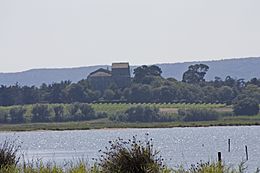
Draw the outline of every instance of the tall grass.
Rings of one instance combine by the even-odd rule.
[[[15,145],[15,141],[10,142],[12,141],[5,140],[1,145],[0,143],[0,168],[3,168],[9,166],[16,166],[19,161],[20,157],[17,154],[19,148],[20,147]]]
[[[102,156],[101,156],[99,165],[101,168],[102,172],[107,173],[119,173],[123,172],[130,173],[158,173],[167,171],[163,162],[163,158],[160,156],[158,151],[154,150],[152,140],[147,138],[147,140],[143,142],[137,140],[136,136],[133,136],[133,138],[126,141],[120,138],[114,141],[110,142],[111,146],[104,151]],[[147,135],[148,138],[148,134]]]

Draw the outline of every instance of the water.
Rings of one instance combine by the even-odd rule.
[[[0,132],[0,142],[4,141],[6,138],[17,139],[21,144],[21,149],[24,154],[26,159],[41,159],[44,161],[54,161],[61,164],[66,160],[71,160],[84,159],[91,163],[93,162],[91,158],[98,158],[100,155],[99,150],[109,146],[108,140],[109,141],[120,137],[126,140],[132,138],[133,135],[138,135],[138,139],[145,140],[145,133],[149,132],[149,135],[153,140],[155,148],[158,149],[165,160],[166,164],[171,167],[175,167],[179,165],[186,167],[201,161],[217,161],[217,152],[222,152],[222,157],[226,164],[236,166],[244,160],[245,160],[245,145],[248,146],[249,159],[246,163],[250,172],[260,166],[260,126],[238,127],[209,127],[171,128],[149,129],[112,129],[72,131],[46,131],[24,132]],[[228,152],[228,139],[231,139],[231,152]]]

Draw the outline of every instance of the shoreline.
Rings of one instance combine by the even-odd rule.
[[[140,128],[144,129],[151,128],[178,128],[201,127],[221,127],[228,126],[232,127],[233,126],[260,126],[260,121],[253,121],[233,120],[231,121],[210,121],[188,122],[163,122],[141,123],[125,123],[103,122],[91,122],[87,121],[79,122],[70,122],[48,123],[39,123],[17,124],[0,124],[0,133],[5,132],[20,132],[41,131],[55,131],[78,130],[107,130],[130,129],[140,129]]]

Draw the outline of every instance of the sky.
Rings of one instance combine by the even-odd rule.
[[[34,68],[56,68],[86,66],[102,64],[110,64],[114,62],[129,62],[134,65],[194,61],[212,60],[245,57],[260,57],[260,0],[254,0],[131,0],[8,0],[0,0],[0,72],[13,72],[22,71]]]

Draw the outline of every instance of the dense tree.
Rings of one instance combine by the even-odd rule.
[[[202,87],[202,91],[204,94],[204,96],[203,101],[207,103],[217,103],[219,102],[218,91],[215,87],[211,86],[204,86],[206,87]]]
[[[138,84],[133,86],[132,85],[129,97],[127,99],[131,102],[147,102],[151,101],[151,96],[152,98],[151,91],[151,87],[148,85],[144,85]]]
[[[138,67],[135,69],[134,70],[134,75],[135,75],[133,80],[135,80],[133,81],[137,83],[150,84],[154,79],[155,81],[157,77],[161,78],[162,71],[161,70],[158,66],[154,65],[148,66],[145,65]]]
[[[106,100],[113,100],[113,99],[115,96],[115,92],[113,90],[109,89],[108,89],[104,91],[103,98]]]
[[[15,104],[16,102],[17,96],[19,96],[19,94],[17,90],[18,87],[16,85],[14,86],[3,86],[3,84],[0,88],[0,104],[3,106],[10,106]]]
[[[175,88],[172,86],[162,86],[164,87],[160,87],[159,90],[159,94],[160,95],[156,96],[160,102],[173,102],[176,98],[176,92],[177,94],[176,88]]]
[[[205,81],[204,77],[209,68],[207,65],[203,64],[194,64],[196,65],[191,65],[189,66],[187,71],[183,74],[183,78],[182,81],[187,83],[198,84],[199,82],[203,82]]]
[[[48,95],[49,98],[48,99],[50,103],[66,103],[67,99],[66,98],[66,93],[65,89],[72,83],[69,81],[62,81],[59,83],[55,83],[49,86],[50,90],[49,94]]]
[[[21,104],[30,104],[37,103],[39,100],[39,94],[38,89],[34,86],[30,87],[26,86],[23,86],[21,89]]]
[[[219,88],[218,89],[218,99],[222,101],[221,102],[229,104],[231,104],[232,100],[235,98],[235,94],[231,87],[227,86],[223,86]]]
[[[70,85],[67,89],[68,102],[70,103],[77,102],[87,102],[88,100],[87,94],[82,86],[75,84],[71,84],[73,85]]]
[[[238,101],[238,102],[234,104],[233,110],[236,115],[255,115],[259,113],[259,106],[258,102],[255,99],[247,97],[243,99]]]

